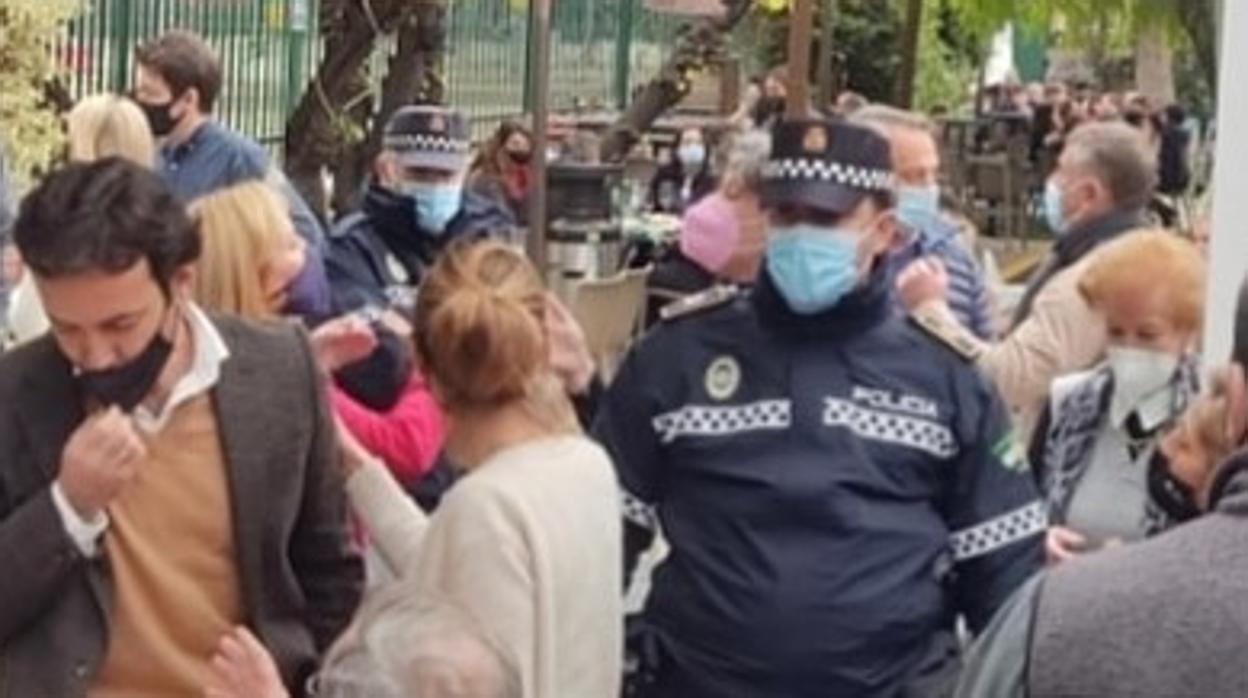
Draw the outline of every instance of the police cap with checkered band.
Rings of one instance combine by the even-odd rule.
[[[803,119],[778,123],[773,131],[771,156],[763,171],[763,204],[767,209],[787,205],[798,205],[838,214],[848,214],[868,195],[879,192],[891,192],[893,183],[890,147],[886,139],[875,131],[861,126],[818,119]]]
[[[431,105],[406,106],[395,112],[386,125],[383,137],[383,149],[397,157],[399,164],[405,167],[457,172],[467,167],[471,145],[467,121],[460,112],[441,106]]]

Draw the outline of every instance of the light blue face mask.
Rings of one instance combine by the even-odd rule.
[[[896,213],[898,220],[905,228],[914,233],[933,232],[940,222],[940,210],[939,205],[940,189],[938,185],[920,186],[902,185],[896,190],[897,202]]]
[[[1043,211],[1047,225],[1055,234],[1060,235],[1065,232],[1063,205],[1063,196],[1061,188],[1050,178],[1046,183],[1043,204]]]
[[[692,170],[700,169],[706,160],[706,149],[704,145],[698,144],[681,145],[677,152],[677,158],[683,167]]]
[[[859,282],[858,259],[859,235],[840,229],[801,224],[775,229],[768,241],[766,256],[767,269],[771,278],[791,309],[798,314],[813,315],[833,308],[847,295],[855,289]]]
[[[422,230],[436,236],[444,235],[449,223],[459,212],[462,202],[462,186],[455,184],[433,184],[407,183],[400,186],[400,193],[413,201],[417,224]]]

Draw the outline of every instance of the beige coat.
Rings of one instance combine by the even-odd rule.
[[[1079,280],[1098,254],[1094,252],[1057,274],[1047,283],[1036,298],[1029,317],[1001,341],[991,345],[982,343],[954,320],[944,303],[927,305],[916,311],[921,324],[975,359],[980,368],[993,382],[1015,416],[1020,438],[1028,440],[1044,407],[1053,381],[1062,376],[1091,368],[1103,358],[1108,343],[1104,319],[1090,307],[1078,290]]]

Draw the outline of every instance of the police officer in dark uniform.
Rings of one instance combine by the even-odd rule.
[[[765,171],[764,202],[772,228],[759,285],[746,294],[720,287],[682,303],[630,354],[602,404],[595,432],[613,456],[623,488],[629,571],[661,525],[671,553],[655,572],[647,605],[630,632],[630,693],[645,698],[838,698],[942,695],[952,690],[958,651],[953,629],[960,614],[974,632],[982,628],[1012,591],[1041,567],[1045,515],[999,397],[956,348],[942,345],[893,310],[884,256],[894,241],[889,145],[878,133],[862,127],[807,119],[776,126],[773,155]]]
[[[472,236],[506,235],[516,227],[513,217],[500,203],[463,189],[471,145],[467,122],[460,113],[442,106],[408,106],[397,111],[387,124],[376,178],[366,190],[362,210],[341,220],[330,236],[327,263],[335,315],[368,309],[385,310],[408,295],[439,255],[453,241]],[[412,363],[407,339],[380,328],[381,347],[367,361],[343,371],[338,380],[357,400],[382,411],[392,406],[409,379]]]

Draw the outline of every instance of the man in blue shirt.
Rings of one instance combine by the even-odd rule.
[[[291,289],[290,312],[318,322],[331,312],[324,263],[324,233],[315,215],[281,172],[271,166],[267,153],[258,144],[218,123],[211,115],[222,86],[221,65],[215,53],[198,35],[174,30],[140,46],[136,52],[136,81],[134,97],[147,116],[152,131],[161,145],[157,170],[174,194],[187,201],[250,180],[268,180],[286,199],[296,231],[308,244],[307,264]]]
[[[894,275],[919,259],[934,257],[942,261],[949,275],[949,305],[956,317],[982,340],[989,341],[995,338],[992,305],[981,266],[961,241],[957,225],[940,211],[940,190],[938,180],[941,164],[932,124],[926,117],[883,105],[870,105],[853,114],[852,122],[879,130],[889,141],[897,186],[897,215],[904,237],[901,246],[890,255],[889,267]]]

